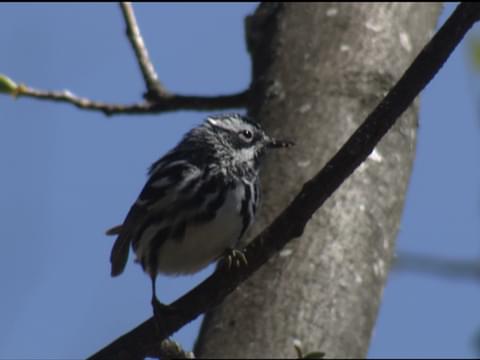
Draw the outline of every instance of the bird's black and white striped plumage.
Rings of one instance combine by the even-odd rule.
[[[137,200],[131,208],[123,224],[110,230],[108,234],[119,234],[111,252],[112,276],[121,274],[127,262],[130,244],[136,255],[136,260],[151,277],[153,282],[158,272],[172,275],[194,273],[218,258],[228,249],[233,248],[254,220],[260,197],[259,180],[258,176],[261,160],[267,148],[290,146],[288,142],[277,141],[266,135],[259,125],[246,117],[235,114],[208,117],[204,123],[188,132],[179,144],[151,166],[148,180]]]

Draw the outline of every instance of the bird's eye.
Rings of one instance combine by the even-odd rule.
[[[243,139],[248,142],[250,142],[252,140],[253,136],[252,132],[249,130],[242,130],[240,134]]]

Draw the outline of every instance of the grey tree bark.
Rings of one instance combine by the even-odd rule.
[[[206,317],[195,350],[197,357],[295,357],[294,340],[300,339],[304,352],[321,351],[328,357],[362,357],[366,356],[393,254],[407,186],[414,157],[418,100],[380,143],[372,154],[312,218],[302,237],[293,241],[277,256],[227,298],[225,302]],[[432,34],[441,8],[439,4],[409,4],[286,3],[261,5],[246,23],[248,43],[253,62],[253,95],[249,112],[260,120],[269,133],[278,137],[289,137],[297,142],[295,149],[275,153],[269,158],[263,173],[263,206],[252,234],[266,226],[296,195],[304,182],[317,172],[348,138],[400,76]]]

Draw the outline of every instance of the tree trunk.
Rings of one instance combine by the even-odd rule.
[[[407,186],[414,156],[417,121],[417,105],[413,105],[371,155],[312,218],[302,237],[293,241],[278,255],[206,317],[196,347],[196,355],[200,357],[295,357],[294,340],[300,339],[304,352],[321,351],[328,357],[366,357],[382,294],[393,254]],[[261,121],[268,133],[280,138],[289,137],[297,143],[296,148],[276,152],[269,157],[263,173],[263,201],[262,210],[253,232],[265,227],[298,192],[302,184],[315,174],[337,151],[400,76],[432,34],[441,8],[439,4],[403,4],[286,3],[261,5],[247,21],[247,39],[253,62],[253,96],[249,112]]]

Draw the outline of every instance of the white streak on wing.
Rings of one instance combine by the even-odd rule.
[[[197,167],[192,166],[186,171],[184,173],[181,184],[179,184],[179,189],[181,189],[187,185],[196,178],[197,178],[201,177],[202,173]],[[198,187],[199,183],[196,187]]]
[[[212,118],[209,117],[207,120],[209,123],[215,126],[219,123],[218,122]]]
[[[184,186],[188,185],[189,181],[194,181],[194,179],[200,177],[202,173],[197,167],[191,167],[184,172],[184,177],[181,183],[171,183],[169,178],[163,178],[152,184],[152,186],[157,183],[160,184],[154,186],[158,186],[162,184],[166,185],[170,183],[169,187],[166,192],[164,196],[160,198],[149,206],[149,210],[158,211],[166,210],[170,205],[180,201],[180,197],[187,196],[184,194],[182,195],[180,191]],[[200,183],[195,186],[197,189]]]
[[[161,178],[153,182],[152,182],[150,186],[156,188],[160,188],[171,184],[172,185],[172,189],[178,185],[180,189],[196,178],[200,177],[203,173],[197,167],[193,166],[185,166],[185,168],[181,170],[183,174],[181,183],[176,184],[172,184],[171,178],[167,176]],[[171,164],[178,164],[184,161],[177,161]],[[169,165],[165,170],[175,165]]]
[[[181,164],[186,164],[186,161],[184,160],[175,160],[177,161],[169,162],[162,161],[155,166],[152,170],[151,172],[151,176],[152,176],[158,171],[163,168],[167,169]],[[168,155],[169,153],[165,154]]]
[[[218,210],[215,218],[211,221],[206,223],[187,226],[184,238],[180,241],[169,239],[162,245],[159,251],[158,264],[158,271],[167,274],[187,274],[196,272],[203,268],[216,259],[228,248],[234,246],[237,241],[243,225],[241,216],[239,215],[241,210],[241,202],[244,196],[244,189],[243,185],[239,185],[228,193],[224,205]]]
[[[169,184],[170,182],[170,178],[166,177],[164,177],[160,179],[151,183],[150,186],[154,188],[160,188],[165,186]]]

